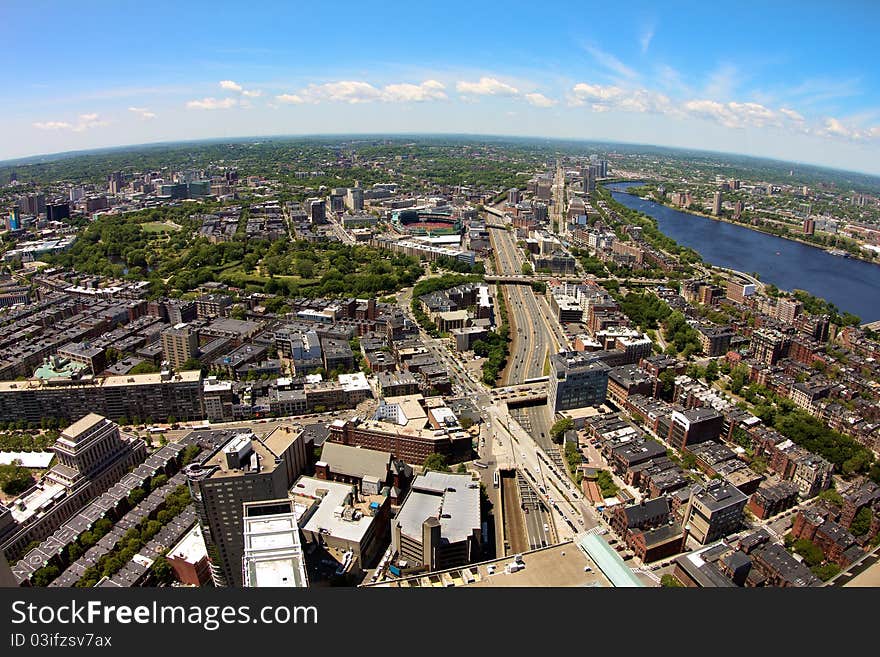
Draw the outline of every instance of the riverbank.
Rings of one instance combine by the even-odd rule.
[[[880,268],[858,259],[837,257],[813,245],[750,229],[735,222],[716,220],[693,213],[687,213],[624,191],[628,184],[603,187],[620,206],[651,218],[657,231],[678,245],[698,252],[704,264],[733,270],[742,273],[756,273],[764,284],[772,284],[781,290],[803,290],[834,305],[840,314],[850,313],[868,322],[880,320],[880,309],[875,302],[876,290],[880,288]]]
[[[619,191],[647,200],[680,212],[734,225],[767,235],[777,237],[809,246],[838,257],[845,257],[855,260],[860,260],[867,263],[880,265],[878,261],[859,254],[845,251],[846,256],[840,256],[834,251],[843,251],[834,247],[830,247],[799,238],[789,233],[783,234],[778,234],[748,223],[738,222],[726,217],[713,215],[678,207],[665,199],[658,199],[651,193],[647,199],[624,189]]]

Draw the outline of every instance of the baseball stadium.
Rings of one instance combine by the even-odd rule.
[[[461,217],[453,212],[452,208],[446,207],[424,207],[422,208],[409,208],[396,211],[392,214],[392,226],[399,232],[410,235],[427,236],[434,236],[460,234],[462,227]]]

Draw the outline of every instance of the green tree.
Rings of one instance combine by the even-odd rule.
[[[661,587],[667,587],[672,588],[683,587],[679,580],[674,576],[670,574],[664,574],[661,578]]]
[[[426,472],[429,471],[452,472],[447,464],[447,460],[444,455],[437,453],[431,453],[425,460],[423,467]]]
[[[857,537],[867,534],[871,524],[872,516],[871,507],[865,506],[856,514],[850,527],[850,532]]]
[[[144,361],[139,363],[132,368],[129,373],[134,375],[137,374],[147,374],[154,373],[158,372],[158,368],[149,361]]]
[[[550,435],[552,440],[557,443],[561,443],[563,441],[565,432],[575,428],[574,421],[570,418],[562,418],[553,424],[550,430]]]
[[[807,539],[798,539],[794,541],[793,550],[803,557],[805,563],[809,566],[817,566],[824,560],[825,556],[821,548],[811,541]]]
[[[167,585],[171,583],[176,579],[173,569],[164,555],[157,558],[153,563],[151,569],[154,577],[159,584]]]

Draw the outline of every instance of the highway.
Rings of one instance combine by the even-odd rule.
[[[547,375],[545,365],[549,368],[548,357],[567,344],[561,328],[552,316],[549,308],[543,299],[538,299],[532,287],[521,285],[502,285],[501,289],[507,300],[508,317],[511,330],[511,350],[504,376],[504,383],[509,386]],[[496,271],[500,274],[520,274],[523,260],[515,241],[514,234],[506,229],[490,228],[490,236],[496,263]],[[552,417],[546,405],[528,408],[527,413],[532,436],[546,449],[553,449],[549,436],[549,428],[552,423]]]

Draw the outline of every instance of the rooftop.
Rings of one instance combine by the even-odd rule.
[[[312,477],[304,476],[299,478],[289,492],[293,495],[318,500],[318,504],[302,529],[317,534],[328,534],[334,537],[352,542],[360,543],[372,525],[374,517],[369,514],[369,502],[384,503],[385,498],[380,496],[360,496],[363,501],[352,504],[355,488],[350,484],[323,480]],[[351,515],[347,518],[345,513],[339,512],[347,507],[352,507],[361,513],[356,517]]]
[[[403,534],[416,537],[421,541],[423,522],[432,517],[440,519],[442,537],[452,543],[465,540],[481,527],[479,483],[473,480],[470,475],[451,474],[430,471],[417,477],[413,482],[411,491],[405,500],[397,516]]]

